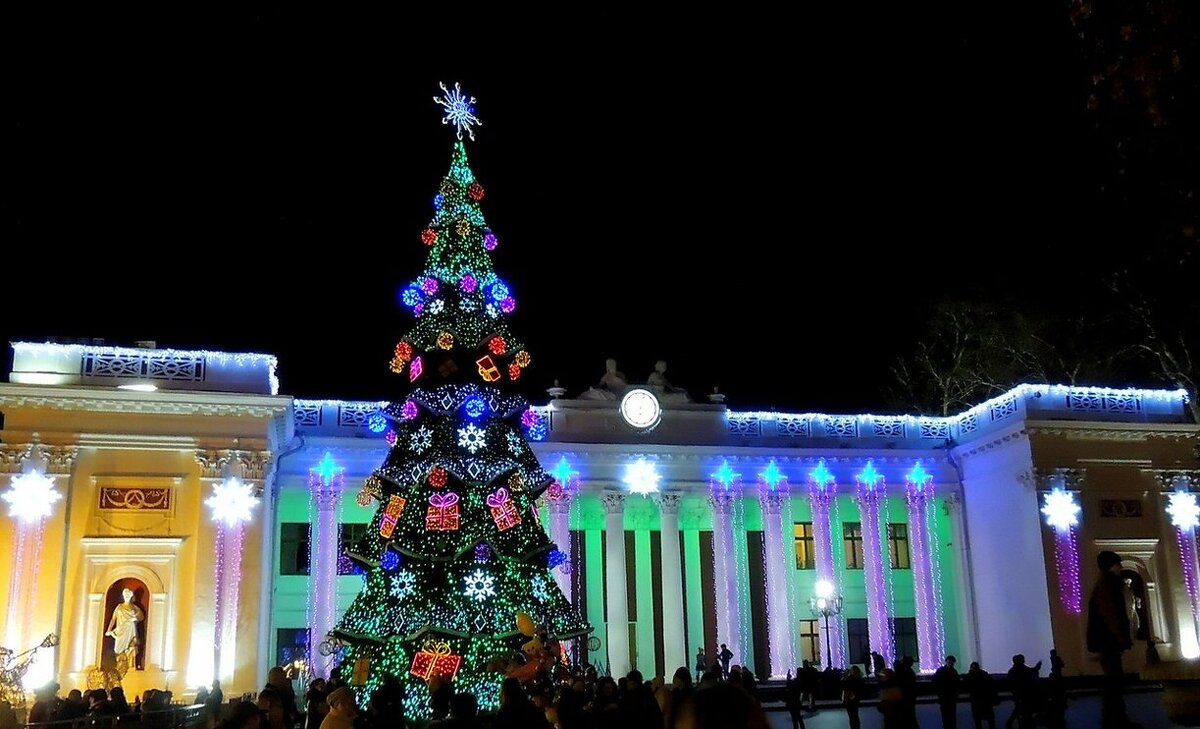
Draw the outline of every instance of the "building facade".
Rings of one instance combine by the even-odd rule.
[[[1194,509],[1200,428],[1188,421],[1183,392],[1024,385],[950,418],[743,412],[635,385],[623,399],[551,398],[529,431],[541,463],[558,481],[544,496],[540,520],[567,559],[553,572],[561,588],[595,628],[593,639],[572,644],[573,655],[618,675],[635,666],[647,675],[669,675],[680,665],[693,667],[700,647],[711,664],[721,643],[760,676],[782,676],[805,659],[842,666],[861,662],[864,651],[913,656],[924,671],[937,667],[946,653],[1003,672],[1016,652],[1037,658],[1056,647],[1072,674],[1100,672],[1083,647],[1086,602],[1099,550],[1122,554],[1137,630],[1165,658],[1198,656]],[[338,649],[322,639],[363,584],[343,550],[357,541],[374,513],[354,497],[389,448],[375,402],[299,400],[276,394],[273,358],[257,355],[16,343],[10,384],[0,385],[7,481],[40,470],[63,497],[39,523],[0,520],[0,548],[40,538],[40,554],[0,566],[0,589],[8,588],[4,645],[19,650],[53,631],[62,639],[29,674],[78,687],[105,658],[104,624],[123,585],[138,586],[145,612],[144,654],[125,676],[125,686],[193,687],[219,676],[233,692],[258,687],[268,667],[303,660],[314,673],[326,672]],[[258,499],[245,522],[214,521],[213,494],[232,485],[253,487]],[[812,607],[820,587],[838,614],[820,615]],[[1135,670],[1145,658],[1139,647],[1128,660]],[[153,393],[117,388],[156,384]]]

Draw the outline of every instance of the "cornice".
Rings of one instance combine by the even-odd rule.
[[[12,408],[29,408],[62,411],[144,414],[150,415],[219,416],[270,418],[287,413],[293,399],[287,396],[271,396],[175,390],[146,393],[104,388],[46,386],[0,383],[0,410]]]
[[[1062,437],[1068,440],[1081,441],[1114,442],[1144,442],[1150,439],[1193,439],[1200,438],[1200,425],[1149,423],[1112,423],[1045,421],[1032,421],[1026,424],[1030,435]]]
[[[994,434],[990,439],[973,441],[966,445],[961,446],[955,452],[956,457],[960,459],[967,459],[986,452],[1004,447],[1009,444],[1029,437],[1030,431],[1022,425],[1016,428]]]

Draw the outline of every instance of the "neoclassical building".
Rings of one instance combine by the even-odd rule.
[[[571,646],[576,656],[617,674],[632,668],[666,677],[703,647],[710,663],[721,643],[762,676],[781,676],[804,659],[841,666],[861,661],[864,651],[913,656],[929,671],[948,653],[1001,673],[1016,652],[1038,659],[1056,647],[1072,673],[1099,673],[1083,646],[1084,613],[1099,550],[1122,554],[1138,633],[1165,658],[1198,656],[1195,505],[1200,428],[1189,421],[1183,392],[1025,385],[949,418],[737,411],[719,402],[695,403],[656,387],[635,385],[615,399],[570,398],[556,388],[530,431],[538,457],[560,484],[545,494],[540,520],[567,559],[553,571],[560,586],[596,630]],[[80,686],[120,660],[105,632],[123,589],[132,588],[145,619],[138,647],[126,656],[126,690],[167,686],[179,692],[220,677],[229,693],[261,686],[267,667],[303,659],[317,674],[329,669],[331,646],[322,640],[363,584],[343,549],[359,540],[375,510],[357,504],[356,493],[388,449],[374,402],[301,400],[278,394],[273,356],[17,342],[9,384],[0,384],[0,411],[4,416],[0,493],[15,516],[0,517],[0,547],[16,556],[0,565],[0,591],[7,607],[2,644],[20,652],[54,632],[59,645],[40,650],[26,680]],[[812,609],[819,589],[841,611],[827,616]],[[1136,670],[1145,658],[1140,648],[1127,661]]]

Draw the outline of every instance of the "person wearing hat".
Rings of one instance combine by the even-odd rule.
[[[1132,647],[1132,636],[1126,601],[1126,586],[1121,574],[1121,557],[1114,552],[1105,550],[1099,553],[1096,559],[1100,574],[1089,599],[1086,630],[1087,650],[1100,655],[1100,663],[1105,679],[1102,708],[1102,726],[1106,729],[1121,727],[1127,729],[1140,726],[1128,718],[1122,693],[1123,678],[1122,653]]]

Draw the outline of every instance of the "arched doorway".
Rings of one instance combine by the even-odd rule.
[[[102,632],[107,633],[115,611],[124,601],[123,593],[127,589],[134,593],[129,603],[140,610],[142,618],[136,625],[137,645],[134,662],[128,669],[141,671],[145,669],[145,661],[147,641],[147,625],[150,617],[148,610],[150,602],[150,592],[144,582],[134,577],[124,577],[113,582],[106,591]],[[107,669],[115,669],[117,664],[114,648],[114,637],[102,635],[101,667]]]

